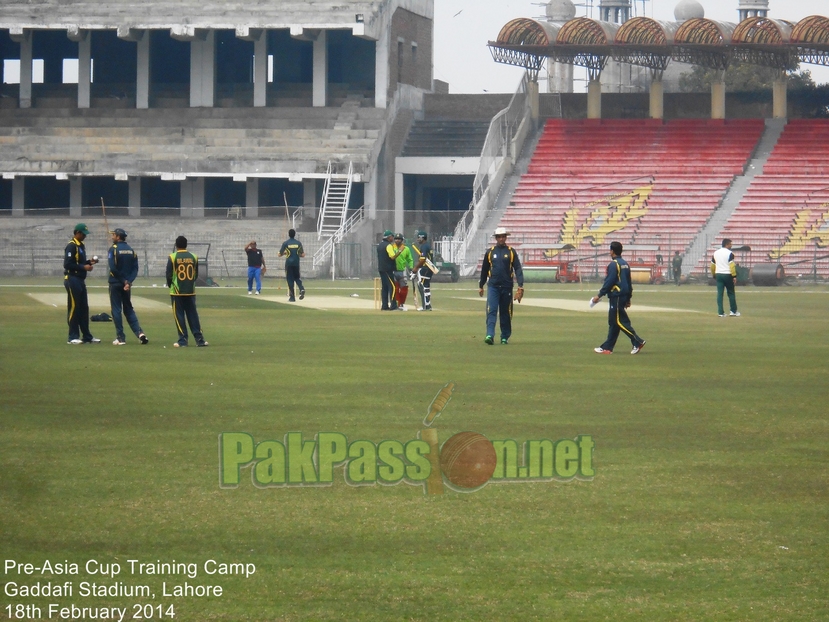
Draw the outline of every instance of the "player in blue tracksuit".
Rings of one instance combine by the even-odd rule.
[[[69,328],[67,343],[73,345],[88,343],[100,343],[100,339],[95,338],[91,333],[89,327],[89,311],[87,291],[85,280],[88,272],[92,270],[97,259],[87,259],[84,240],[89,233],[88,227],[82,223],[78,223],[74,229],[72,238],[64,250],[64,285],[67,292],[67,320]]]
[[[108,252],[109,281],[109,292],[113,322],[116,330],[116,338],[112,345],[126,345],[122,317],[122,311],[131,329],[142,345],[148,343],[148,339],[141,328],[131,301],[131,290],[132,284],[138,274],[138,261],[136,253],[125,241],[127,234],[122,228],[116,228],[113,232],[113,243]]]
[[[637,335],[630,322],[626,310],[630,306],[633,290],[629,266],[622,257],[623,247],[620,242],[614,241],[610,245],[611,262],[607,265],[606,278],[602,287],[592,301],[595,305],[604,296],[608,296],[609,302],[608,322],[609,326],[607,339],[602,345],[594,349],[595,353],[606,354],[612,353],[621,330],[630,338],[633,347],[631,354],[638,354],[647,342]]]
[[[479,286],[479,296],[484,297],[484,285],[488,283],[487,298],[487,328],[485,343],[491,346],[494,342],[496,315],[500,314],[500,343],[506,345],[511,335],[511,321],[513,306],[513,281],[517,282],[518,288],[514,299],[520,303],[523,297],[523,272],[519,257],[515,251],[505,243],[509,234],[505,227],[497,227],[494,234],[496,245],[486,251],[483,260]]]

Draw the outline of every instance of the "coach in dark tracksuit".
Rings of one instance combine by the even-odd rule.
[[[108,252],[109,281],[109,292],[113,322],[116,330],[116,338],[112,345],[126,345],[122,317],[122,311],[131,329],[142,345],[148,343],[148,339],[141,329],[139,322],[131,301],[131,290],[132,284],[138,274],[139,267],[136,253],[125,241],[127,234],[122,228],[116,228],[113,232],[113,243]]]
[[[486,321],[487,329],[485,343],[491,346],[494,342],[496,315],[500,315],[500,343],[506,345],[511,335],[511,321],[513,305],[513,281],[517,282],[518,288],[514,299],[520,303],[523,297],[523,273],[520,260],[515,250],[506,244],[509,233],[504,227],[497,227],[494,234],[496,245],[487,250],[484,256],[479,284],[479,295],[484,296],[484,285],[488,283],[487,298],[487,317]]]
[[[389,246],[393,246],[393,231],[387,230],[383,233],[383,238],[377,247],[377,255],[378,269],[381,281],[381,311],[397,310],[396,293],[396,282],[394,278],[394,272],[396,269],[395,255],[389,253]]]
[[[75,345],[85,343],[100,343],[100,339],[94,338],[89,329],[89,310],[87,292],[85,281],[87,273],[92,270],[96,260],[87,259],[84,240],[89,233],[87,226],[80,222],[74,229],[74,234],[64,252],[64,285],[67,292],[67,319],[69,328],[67,344]]]
[[[609,326],[607,339],[601,346],[594,349],[595,353],[611,355],[621,330],[630,338],[633,347],[631,354],[638,354],[645,345],[645,341],[637,335],[630,322],[626,310],[630,306],[633,290],[629,266],[622,257],[623,247],[620,242],[614,241],[610,245],[611,262],[607,265],[606,278],[602,287],[592,301],[595,305],[604,295],[608,296],[609,302],[608,322]]]
[[[175,243],[176,249],[168,258],[166,269],[166,281],[170,291],[172,306],[175,317],[178,339],[172,346],[177,347],[186,347],[188,343],[188,336],[187,327],[188,323],[199,348],[210,345],[204,339],[196,306],[196,281],[198,277],[198,260],[196,255],[186,250],[188,242],[185,236],[178,236]]]

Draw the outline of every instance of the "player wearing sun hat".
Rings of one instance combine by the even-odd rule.
[[[488,283],[487,298],[487,328],[485,343],[491,346],[494,342],[496,316],[500,314],[501,344],[506,345],[511,335],[511,321],[513,306],[513,283],[517,281],[518,287],[514,299],[520,303],[523,297],[523,272],[519,257],[515,250],[506,244],[509,233],[505,227],[497,227],[494,233],[496,244],[485,252],[479,283],[479,296],[484,297],[484,285]]]
[[[69,328],[67,343],[73,345],[88,343],[100,343],[100,339],[94,338],[89,329],[89,310],[87,292],[85,281],[87,272],[91,271],[98,258],[87,259],[84,240],[89,233],[87,225],[79,222],[74,228],[73,237],[65,248],[64,255],[64,285],[67,292],[67,320]]]

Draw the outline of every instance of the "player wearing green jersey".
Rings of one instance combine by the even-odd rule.
[[[198,275],[198,261],[197,256],[187,250],[187,239],[183,236],[178,236],[175,243],[176,249],[168,258],[166,269],[166,281],[169,288],[179,338],[173,347],[186,347],[188,343],[188,324],[199,347],[208,346],[208,342],[204,340],[200,325],[196,304],[195,292]]]

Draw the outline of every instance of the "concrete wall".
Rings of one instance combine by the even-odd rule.
[[[425,18],[401,8],[396,10],[392,19],[390,38],[388,72],[389,77],[388,96],[390,100],[400,83],[426,90],[432,90],[432,70],[433,24],[431,19]]]
[[[424,97],[424,117],[431,119],[464,120],[489,120],[496,114],[507,107],[513,94],[429,94]]]

